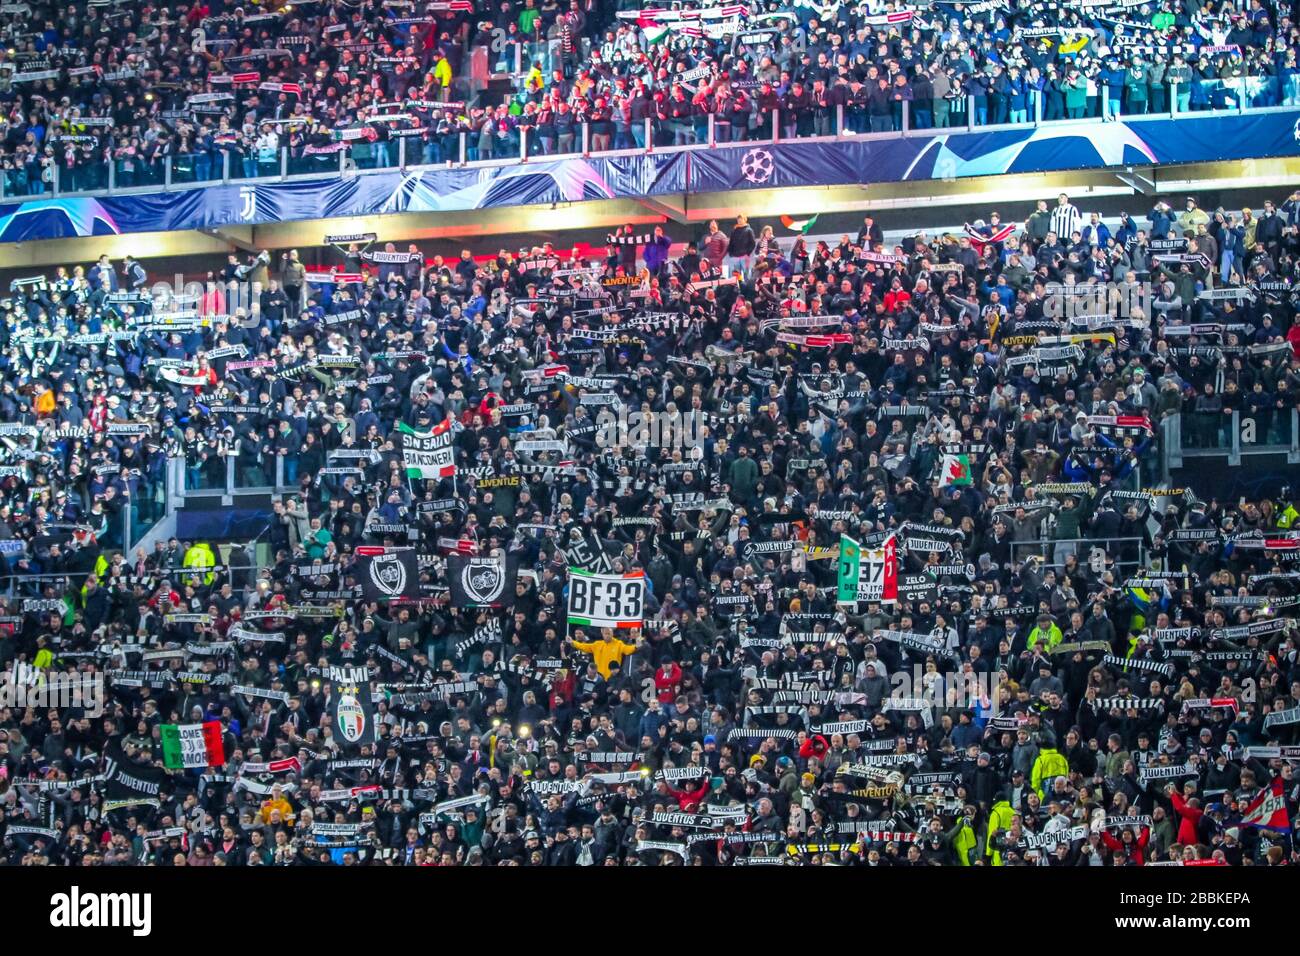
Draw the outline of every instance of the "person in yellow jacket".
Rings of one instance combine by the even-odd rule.
[[[1132,658],[1141,643],[1142,637],[1140,632],[1142,628],[1140,627],[1128,637],[1128,646],[1125,655],[1126,662]],[[1124,667],[1127,668],[1127,662]]]
[[[292,806],[283,795],[281,786],[277,784],[272,786],[270,798],[263,802],[260,809],[260,816],[264,824],[269,824],[272,820],[272,812],[279,810],[281,821],[285,823],[293,823],[294,813]]]
[[[956,856],[959,866],[971,866],[975,853],[977,842],[974,830],[968,817],[962,815],[948,835],[952,849]]]
[[[1080,51],[1091,42],[1091,36],[1087,35],[1074,36],[1064,37],[1058,49],[1058,53],[1062,55],[1074,54]]]
[[[1003,866],[1000,850],[995,849],[996,837],[1000,831],[1009,830],[1016,814],[1010,803],[1006,799],[993,804],[987,824],[984,855],[992,866]]]
[[[524,88],[528,93],[541,92],[545,87],[545,79],[541,70],[539,63],[534,63],[525,80]]]
[[[1069,767],[1067,759],[1056,748],[1042,747],[1033,765],[1031,775],[1031,785],[1040,798],[1044,799],[1044,785],[1056,776],[1069,776]]]
[[[210,545],[205,542],[198,542],[187,549],[183,559],[183,567],[188,568],[194,568],[198,569],[215,567],[217,563],[215,555]],[[204,578],[206,584],[211,584],[215,578],[215,574],[209,573]]]
[[[1037,625],[1028,635],[1027,647],[1033,649],[1037,641],[1043,641],[1045,651],[1050,653],[1054,647],[1063,640],[1063,634],[1060,628],[1055,622],[1050,615],[1044,614],[1038,617]]]
[[[447,91],[452,83],[452,66],[440,49],[434,52],[434,61],[432,71],[432,76],[437,86],[443,91]]]
[[[602,630],[602,639],[598,641],[586,642],[570,641],[570,645],[575,649],[591,654],[599,673],[606,679],[610,678],[610,662],[618,662],[621,668],[622,661],[625,657],[634,653],[643,641],[639,636],[635,644],[629,644],[616,637],[613,630],[607,628]]]

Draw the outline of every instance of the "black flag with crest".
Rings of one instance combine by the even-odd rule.
[[[419,598],[419,573],[416,552],[411,548],[393,548],[361,546],[356,548],[358,561],[356,577],[361,585],[365,600],[385,602],[396,600]]]
[[[477,557],[451,553],[447,558],[447,570],[451,604],[457,607],[500,607],[512,599],[517,575],[517,559],[510,557]]]

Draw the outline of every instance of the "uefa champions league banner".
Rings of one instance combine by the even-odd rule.
[[[343,178],[327,176],[291,181],[213,183],[195,188],[132,195],[52,198],[0,205],[0,242],[222,227],[409,212],[439,212],[610,199],[681,192],[685,190],[687,156],[682,153],[655,153],[621,157],[536,161],[508,166],[410,171],[388,170]]]
[[[943,179],[1123,166],[1141,166],[1263,158],[1300,154],[1300,110],[1280,109],[1275,112],[1187,119],[1133,119],[1120,122],[1057,124],[988,132],[968,132],[958,129],[920,131],[905,138],[846,138],[830,142],[750,144],[690,153],[689,184],[691,192],[710,192],[752,188],[790,188],[799,186]]]
[[[344,179],[334,176],[282,182],[232,183],[125,196],[43,198],[0,205],[0,243],[124,233],[182,230],[410,212],[464,211],[474,209],[707,192],[959,178],[1133,165],[1144,166],[1300,155],[1300,108],[1279,108],[1257,113],[1061,123],[988,132],[968,132],[962,129],[917,131],[908,136],[852,137],[821,141],[728,144],[717,148],[583,159],[577,158],[493,167],[364,173]]]

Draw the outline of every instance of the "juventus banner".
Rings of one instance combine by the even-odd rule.
[[[419,573],[417,556],[412,548],[390,548],[359,545],[356,549],[359,573],[364,599],[368,601],[386,601],[417,598],[419,594]]]
[[[330,705],[330,721],[334,736],[346,747],[361,747],[375,742],[373,713],[369,690],[354,683],[336,686]]]
[[[427,432],[416,431],[404,423],[398,423],[398,430],[403,434],[403,454],[408,478],[433,479],[455,476],[456,472],[454,450],[452,443],[451,419],[447,419]]]
[[[569,573],[568,623],[588,627],[625,629],[642,627],[645,590],[644,572],[637,571],[622,575],[601,575],[570,567]]]
[[[510,558],[475,557],[451,553],[447,558],[447,572],[449,581],[451,605],[457,607],[500,607],[513,597],[515,580],[517,576],[517,560]]]
[[[148,803],[156,805],[167,776],[164,770],[149,765],[137,764],[126,754],[115,740],[106,749],[106,754],[110,760],[109,768],[105,774],[106,788],[106,797],[108,804],[126,806]]]

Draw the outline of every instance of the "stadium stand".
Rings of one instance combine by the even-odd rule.
[[[4,445],[7,606],[3,658],[20,672],[108,680],[103,716],[11,721],[3,747],[9,861],[251,863],[349,862],[583,864],[779,861],[923,864],[1266,862],[1285,850],[1270,799],[1295,748],[1295,510],[1286,487],[1232,504],[1167,484],[1159,447],[1173,419],[1199,444],[1223,445],[1227,409],[1254,418],[1261,445],[1293,445],[1300,348],[1294,310],[1297,199],[1227,217],[1156,204],[1145,224],[1085,225],[1066,196],[1006,228],[980,222],[959,237],[913,236],[886,250],[871,219],[836,246],[735,222],[687,243],[621,229],[603,261],[562,261],[549,247],[480,262],[351,247],[327,284],[303,277],[297,258],[232,257],[195,302],[146,299],[144,263],[77,265],[5,299]],[[134,553],[117,537],[210,489],[278,491],[259,543],[162,539]],[[836,607],[846,547],[897,555],[896,594]],[[574,608],[574,580],[637,581],[639,631]],[[1145,289],[1129,314],[1071,310],[1079,289]],[[650,443],[609,420],[611,403],[678,422]],[[213,728],[196,751],[171,744],[174,726]],[[246,310],[222,311],[244,282],[259,291]]]
[[[0,308],[0,861],[18,866],[1274,866],[1298,864],[1300,520],[1300,191],[1281,190],[1258,209],[1202,209],[1197,195],[1149,195],[1135,216],[1104,217],[1067,192],[992,207],[955,230],[884,230],[869,213],[845,235],[818,233],[818,215],[618,226],[599,249],[510,236],[515,252],[445,256],[368,232],[331,234],[320,249],[260,247],[253,231],[173,283],[149,256],[86,258],[14,277]],[[1290,11],[1262,3],[1196,8],[1181,2],[712,5],[648,11],[579,0],[334,4],[142,6],[4,4],[9,47],[0,57],[5,198],[293,175],[388,168],[449,163],[860,134],[897,137],[928,129],[1286,108],[1298,105]]]
[[[463,0],[427,3],[291,3],[279,9],[201,3],[173,9],[120,3],[8,4],[9,49],[0,51],[0,101],[4,102],[3,191],[10,198],[61,192],[90,192],[167,184],[397,166],[701,143],[891,131],[1300,104],[1290,19],[1254,2],[1248,10],[1196,8],[1183,2],[1032,3],[1009,0],[872,9],[847,3],[775,2],[647,11],[591,2],[503,4],[488,13]]]

